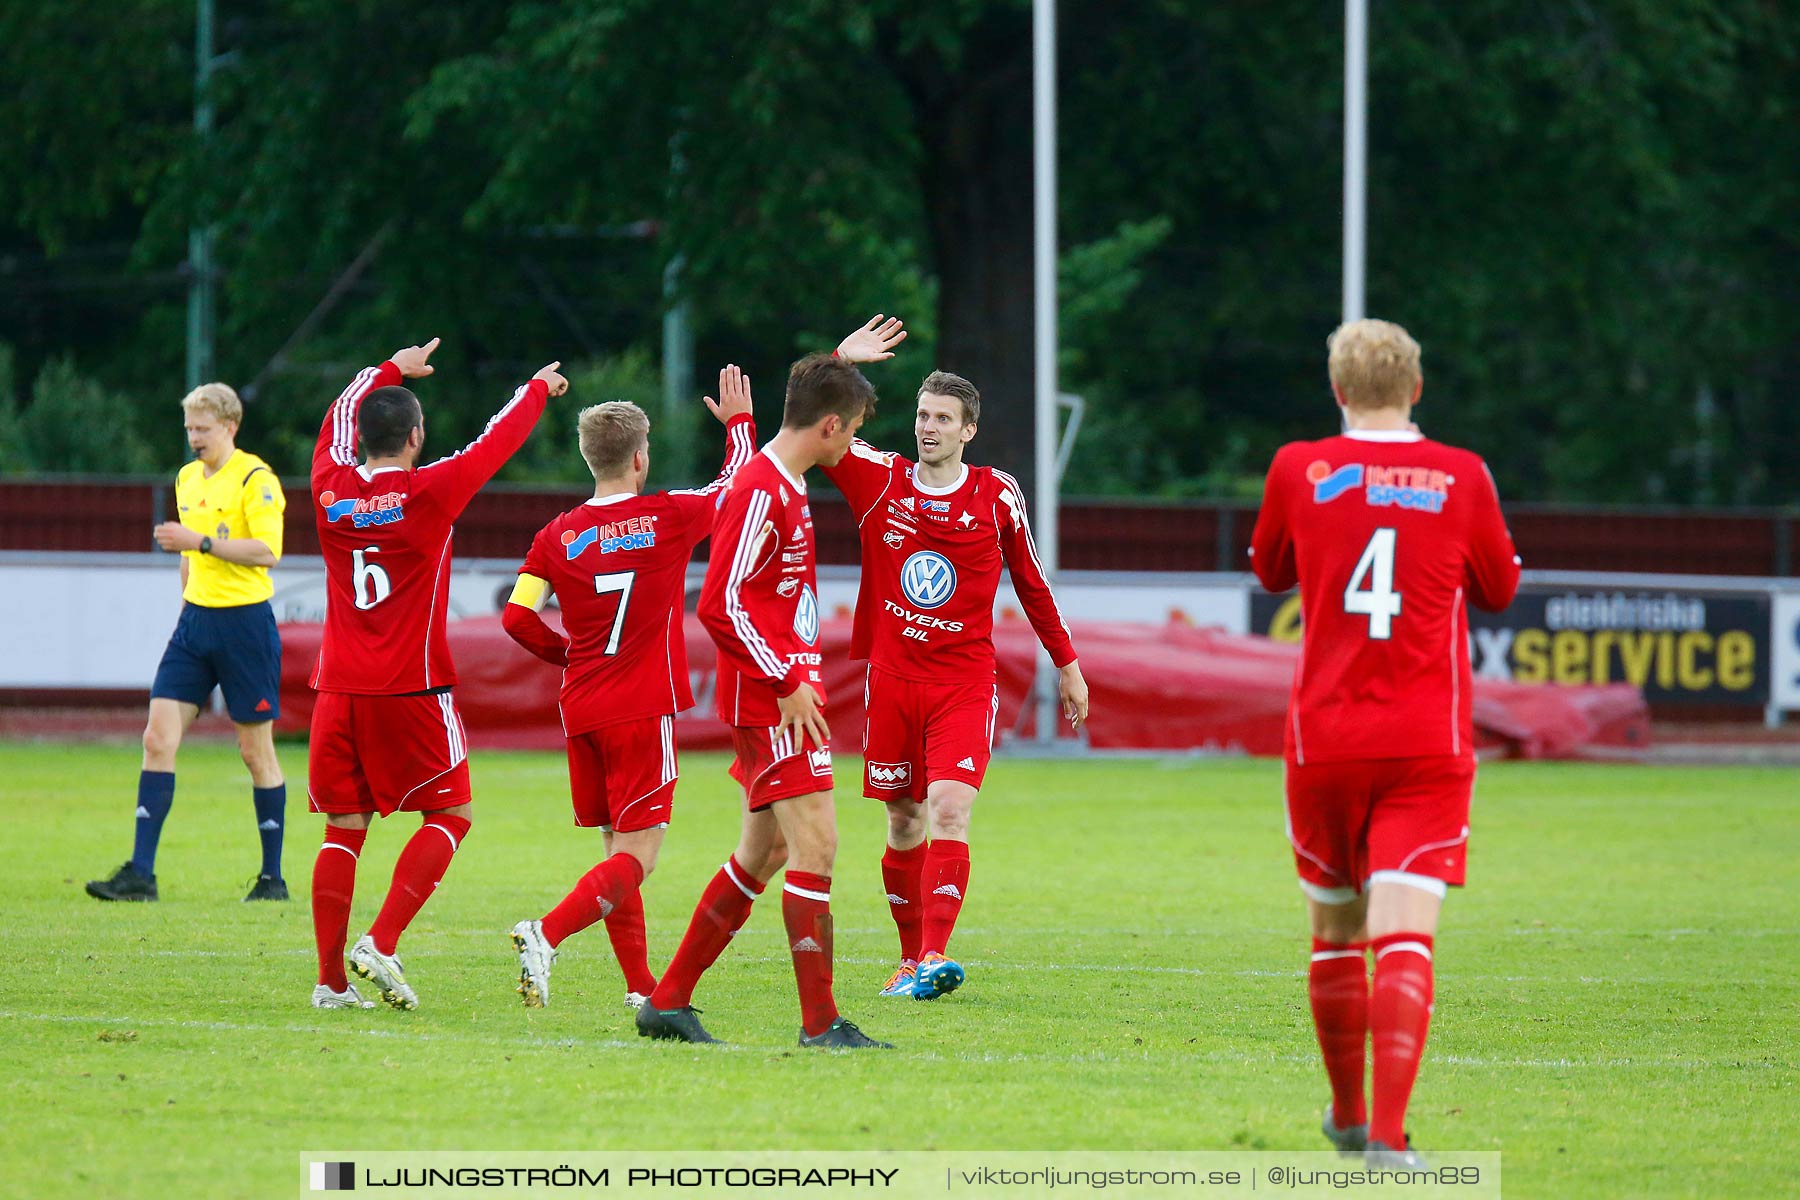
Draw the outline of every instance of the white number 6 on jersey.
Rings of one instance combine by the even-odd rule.
[[[1350,614],[1366,615],[1369,620],[1368,637],[1377,640],[1391,639],[1393,618],[1401,614],[1402,598],[1393,588],[1395,564],[1396,529],[1382,526],[1374,531],[1355,568],[1343,596],[1343,610]],[[1363,591],[1366,578],[1370,586]]]
[[[366,611],[373,608],[391,595],[391,580],[383,568],[373,563],[366,562],[364,556],[379,553],[379,547],[370,546],[354,551],[352,557],[354,567],[352,585],[356,608]]]

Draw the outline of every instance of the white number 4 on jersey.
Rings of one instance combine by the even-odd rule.
[[[1402,598],[1393,588],[1395,564],[1396,530],[1390,526],[1376,529],[1361,555],[1343,595],[1343,609],[1347,614],[1366,615],[1369,620],[1368,637],[1387,641],[1392,635],[1392,621],[1402,610]],[[1369,586],[1364,590],[1365,579]]]

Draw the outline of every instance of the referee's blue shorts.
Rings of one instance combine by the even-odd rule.
[[[152,684],[151,697],[172,699],[205,708],[215,687],[221,688],[231,719],[240,725],[278,719],[281,664],[281,644],[271,604],[266,601],[243,606],[207,607],[185,602]]]

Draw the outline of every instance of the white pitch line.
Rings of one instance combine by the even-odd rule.
[[[1226,970],[1152,964],[1086,963],[963,959],[964,964],[986,971],[1042,971],[1166,975],[1200,978],[1266,978],[1301,980],[1309,973],[1303,965],[1285,969],[1244,969]],[[1445,980],[1452,984],[1467,982],[1560,985],[1572,982],[1600,986],[1691,986],[1695,980],[1687,977],[1616,977],[1583,975],[1570,978],[1550,979],[1542,976],[1469,974],[1451,971]],[[242,959],[242,951],[186,950],[139,951],[131,957]],[[892,958],[836,955],[836,964],[887,969],[892,966]],[[1738,987],[1779,988],[1800,986],[1800,978],[1772,979],[1732,979]],[[724,961],[767,963],[789,963],[789,956],[740,954]],[[315,951],[303,947],[260,951],[261,957],[312,957]],[[441,963],[449,956],[424,950],[414,950],[408,955],[422,962]],[[500,951],[494,959],[504,962],[510,956]]]

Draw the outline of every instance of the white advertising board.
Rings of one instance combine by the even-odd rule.
[[[0,689],[147,689],[180,610],[178,566],[173,556],[159,553],[96,555],[18,552],[0,554],[0,630],[5,630],[4,653],[0,655]],[[1067,572],[1058,584],[1057,599],[1067,619],[1139,622],[1159,625],[1172,621],[1242,633],[1249,627],[1245,579],[1235,576]],[[449,589],[452,619],[499,612],[511,590],[518,564],[512,560],[457,560]],[[279,622],[321,621],[327,594],[322,560],[317,558],[289,558],[273,571],[275,616]],[[859,577],[855,568],[829,567],[820,569],[820,602],[828,616],[848,616],[854,609]],[[994,604],[997,620],[1023,620],[1021,605],[1004,581]],[[694,564],[689,573],[690,595],[698,590],[705,565]]]

